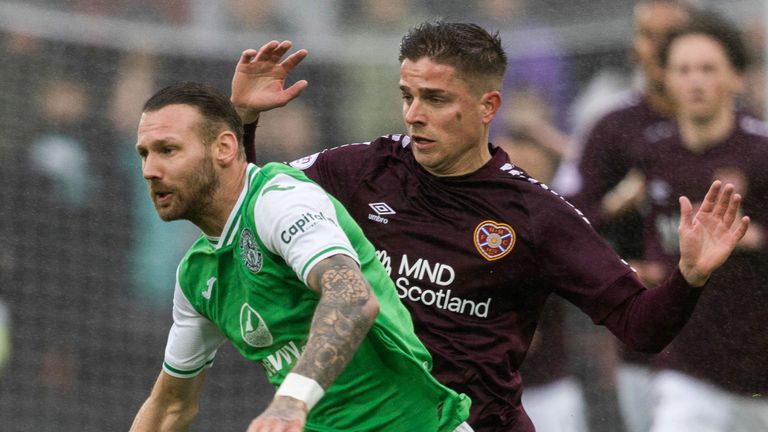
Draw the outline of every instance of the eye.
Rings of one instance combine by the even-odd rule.
[[[402,98],[406,103],[410,103],[413,99],[414,98],[410,95],[406,94],[402,94]]]
[[[161,148],[160,152],[163,154],[168,155],[170,155],[174,153],[177,149],[174,147],[170,146],[166,146],[166,147]]]

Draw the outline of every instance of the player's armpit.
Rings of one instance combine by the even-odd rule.
[[[198,403],[207,370],[192,378],[177,378],[161,371],[149,397],[141,407],[131,427],[130,432],[159,432],[186,431],[198,412]]]
[[[311,289],[320,293],[320,298],[313,318],[307,345],[293,372],[315,380],[325,389],[329,387],[351,359],[359,345],[375,320],[379,310],[379,304],[356,262],[348,256],[339,254],[322,260],[309,272],[308,283]]]

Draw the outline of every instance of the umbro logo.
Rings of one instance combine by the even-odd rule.
[[[390,206],[383,202],[379,202],[375,203],[369,203],[369,207],[375,211],[378,215],[389,215],[397,213],[390,207]]]
[[[369,214],[368,219],[376,222],[386,224],[389,222],[387,218],[381,216],[386,215],[392,215],[396,213],[389,205],[383,202],[378,202],[374,203],[369,203],[369,207],[377,214]]]

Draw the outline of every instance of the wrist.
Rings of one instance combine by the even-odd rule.
[[[704,286],[707,282],[709,278],[710,274],[702,274],[693,270],[694,269],[685,268],[681,262],[678,266],[679,271],[687,283],[692,287],[696,288],[700,288]]]
[[[275,395],[276,397],[285,396],[299,400],[305,403],[307,407],[307,411],[310,411],[323,396],[325,391],[317,381],[299,374],[291,372],[286,377],[278,389]]]
[[[255,111],[246,107],[242,107],[234,106],[236,112],[244,125],[258,122],[259,117],[260,115],[260,111]]]

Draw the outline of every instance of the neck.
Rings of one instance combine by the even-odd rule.
[[[715,115],[707,118],[680,118],[678,119],[683,145],[688,149],[697,153],[702,152],[717,145],[726,139],[732,132],[735,126],[736,116],[731,106],[722,110]]]
[[[211,196],[209,202],[202,206],[203,210],[193,223],[201,229],[207,236],[216,237],[220,236],[245,184],[247,175],[246,162],[234,164],[231,168],[224,169],[220,174],[218,186],[215,191]]]

